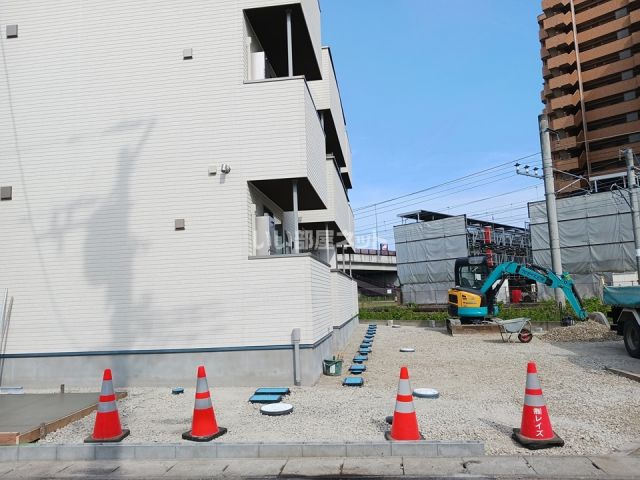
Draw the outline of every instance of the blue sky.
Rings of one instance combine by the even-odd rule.
[[[353,158],[354,187],[349,196],[356,215],[356,232],[360,235],[375,230],[374,210],[357,210],[362,206],[436,185],[539,151],[537,117],[541,110],[540,93],[542,83],[537,20],[541,5],[535,0],[321,0],[323,43],[331,47],[346,117]],[[522,226],[526,216],[525,201],[543,197],[542,181],[513,174],[512,167],[503,167],[472,185],[464,180],[454,183],[446,193],[378,206],[378,235],[392,241],[391,225],[399,223],[398,213],[420,208],[457,213],[464,213]],[[528,161],[539,165],[539,157]],[[500,194],[497,198],[482,200]]]

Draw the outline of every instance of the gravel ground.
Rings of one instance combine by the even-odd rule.
[[[539,338],[545,341],[554,342],[591,342],[614,341],[622,341],[622,337],[618,336],[616,332],[612,331],[609,327],[591,320],[587,320],[568,327],[555,328]]]
[[[583,348],[572,349],[573,343],[548,344],[536,338],[528,344],[502,342],[498,335],[475,335],[451,337],[440,331],[414,327],[392,328],[380,325],[374,341],[363,388],[341,387],[342,377],[322,377],[314,387],[294,387],[286,401],[294,405],[294,412],[289,416],[269,417],[260,414],[258,405],[249,404],[247,400],[256,387],[211,388],[218,423],[230,431],[216,441],[225,442],[288,441],[381,441],[386,427],[384,417],[393,413],[400,365],[408,365],[413,388],[430,387],[440,390],[440,399],[414,399],[421,431],[428,440],[484,440],[487,454],[583,455],[588,454],[605,454],[628,449],[640,441],[640,384],[603,371],[605,357],[590,358]],[[180,434],[189,429],[195,388],[187,388],[184,395],[173,396],[168,388],[131,388],[129,397],[119,402],[122,423],[133,432],[124,442],[182,442]],[[554,430],[566,441],[566,447],[532,452],[521,448],[510,439],[512,428],[520,425],[527,361],[535,359]],[[44,443],[79,443],[91,432],[95,413],[46,437]],[[345,371],[367,328],[361,324],[345,351]],[[416,347],[416,353],[400,353],[399,348],[405,346]],[[620,342],[609,342],[620,346],[619,355],[626,355]]]

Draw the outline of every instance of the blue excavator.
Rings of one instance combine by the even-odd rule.
[[[499,313],[496,297],[499,290],[508,276],[515,275],[529,279],[552,288],[560,288],[564,293],[566,299],[580,320],[588,319],[588,313],[584,308],[573,281],[567,273],[558,275],[548,268],[530,264],[522,264],[515,262],[507,262],[497,265],[493,270],[489,269],[486,256],[475,256],[456,259],[455,266],[455,287],[448,291],[448,312],[451,317],[459,318],[461,324],[478,324],[489,321]]]

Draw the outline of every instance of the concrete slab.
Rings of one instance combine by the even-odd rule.
[[[260,444],[256,443],[243,443],[227,444],[221,443],[217,445],[217,458],[259,458],[259,452]]]
[[[182,461],[178,463],[168,471],[167,478],[209,478],[221,476],[233,460],[220,459],[218,460],[210,460],[204,461],[200,460]]]
[[[340,476],[345,458],[332,458],[321,457],[313,458],[292,458],[287,461],[282,472],[283,476],[303,477],[316,476]]]
[[[447,457],[424,458],[414,457],[403,457],[404,474],[409,476],[445,476],[466,473],[463,464],[463,458]]]
[[[602,471],[595,467],[587,457],[559,456],[527,456],[526,461],[534,470],[536,474],[546,478],[552,478],[564,476],[573,477],[603,477]]]
[[[50,433],[89,414],[96,408],[99,393],[71,393],[55,394],[34,394],[0,395],[0,445],[9,445],[32,442],[40,438],[40,425],[45,423],[45,433]]]
[[[452,457],[477,456],[484,455],[484,443],[479,441],[437,441],[438,456]]]
[[[177,445],[175,447],[176,455],[176,459],[212,459],[217,457],[217,444],[213,442],[212,442],[198,444],[198,443],[191,444]]]
[[[346,442],[346,453],[347,457],[362,457],[391,456],[391,442],[353,442],[355,443]]]
[[[495,456],[493,457],[473,457],[463,458],[465,468],[467,473],[475,475],[532,475],[536,474],[522,456]]]
[[[264,458],[277,458],[300,457],[302,456],[302,444],[298,443],[297,444],[291,443],[265,443],[259,445],[259,457]]]
[[[348,457],[343,460],[342,475],[346,476],[350,475],[379,476],[399,476],[403,475],[402,457],[385,457],[387,458],[371,457],[361,458],[355,457]]]
[[[40,462],[34,461],[36,462],[25,462],[20,464],[19,466],[3,476],[3,478],[29,478],[52,477],[61,471],[67,469],[70,465],[70,463],[64,462],[46,461]]]
[[[127,461],[120,464],[119,468],[110,474],[110,477],[126,477],[141,478],[139,479],[157,478],[165,475],[168,471],[173,469],[177,462],[141,461]]]
[[[134,458],[142,460],[149,460],[156,459],[160,460],[165,459],[171,459],[175,458],[176,454],[174,445],[136,445],[134,448]]]
[[[83,445],[71,445],[57,446],[56,451],[56,459],[63,461],[72,461],[95,460],[95,444],[85,444]]]
[[[438,454],[437,442],[430,442],[426,441],[424,442],[391,442],[391,456],[400,456],[423,457],[436,457]]]
[[[277,459],[268,458],[264,459],[231,459],[227,460],[228,466],[223,472],[224,477],[257,477],[261,478],[266,476],[273,477],[278,476],[287,462],[287,459]]]
[[[603,471],[608,474],[614,476],[623,476],[636,477],[640,476],[640,457],[636,456],[617,456],[612,455],[608,456],[593,456],[587,457]]]
[[[302,444],[302,457],[344,457],[347,455],[346,450],[346,445],[337,443],[323,442],[310,442]]]
[[[65,478],[87,478],[98,477],[107,478],[120,467],[120,463],[112,461],[77,461],[72,463],[62,470],[59,470],[57,476]]]

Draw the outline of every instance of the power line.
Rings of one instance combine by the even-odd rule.
[[[387,203],[422,193],[439,187],[448,185],[475,175],[482,174],[510,164],[536,156],[541,154],[537,152],[532,154],[516,159],[476,172],[451,180],[410,193],[360,207],[353,209],[354,212],[369,209],[385,203]]]

